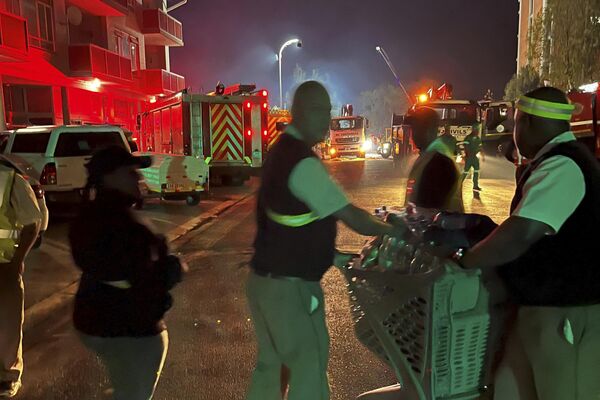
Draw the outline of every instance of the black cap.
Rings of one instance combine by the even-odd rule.
[[[91,159],[86,165],[90,177],[98,178],[112,172],[121,167],[128,166],[134,166],[138,168],[147,168],[151,166],[152,162],[152,157],[148,156],[133,156],[129,151],[122,147],[118,146],[111,146],[99,150],[93,154]]]

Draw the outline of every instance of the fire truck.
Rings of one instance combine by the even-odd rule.
[[[367,151],[372,150],[366,147],[368,143],[366,139],[366,130],[368,127],[368,120],[362,116],[353,116],[353,105],[343,105],[341,116],[332,118],[330,126],[329,136],[330,140],[329,153],[332,158],[336,158],[342,156],[349,156],[364,157]]]
[[[452,85],[444,84],[437,88],[431,88],[425,93],[419,94],[414,105],[409,109],[405,115],[392,115],[392,155],[396,158],[404,157],[416,151],[412,138],[411,127],[405,122],[410,116],[422,108],[433,109],[439,115],[438,135],[448,134],[454,137],[459,143],[475,129],[481,129],[481,109],[477,101],[453,99],[452,92]]]
[[[268,121],[267,148],[270,148],[275,142],[279,138],[280,134],[284,132],[286,127],[290,124],[292,119],[291,114],[288,110],[272,108],[269,112]]]
[[[600,127],[598,123],[600,112],[597,102],[599,91],[598,83],[592,83],[578,88],[569,92],[568,97],[571,102],[577,106],[571,121],[571,128],[578,140],[586,145],[600,159]],[[500,101],[498,102],[480,102],[483,114],[483,126],[482,139],[485,149],[489,148],[490,143],[494,148],[499,150],[513,140],[515,102]]]
[[[160,168],[160,159],[175,159],[189,170],[195,168],[193,177],[201,167],[209,170],[202,176],[207,177],[210,172],[210,181],[214,183],[240,185],[252,175],[256,175],[261,167],[263,154],[267,147],[268,129],[268,92],[265,90],[255,91],[255,85],[242,85],[238,84],[216,92],[205,94],[189,93],[185,90],[170,98],[155,103],[139,117],[141,126],[138,144],[141,153],[152,154],[159,162],[160,174],[153,170],[143,171],[152,192],[159,192],[166,198],[172,197],[187,189],[171,184],[169,180],[174,178],[170,167]],[[207,182],[199,182],[196,187],[208,188]]]

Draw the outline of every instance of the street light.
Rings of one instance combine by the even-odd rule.
[[[277,59],[278,59],[279,65],[279,83],[280,105],[280,109],[283,109],[283,105],[282,82],[282,56],[283,50],[287,47],[291,45],[296,44],[298,48],[302,47],[302,41],[296,38],[294,39],[289,40],[282,45],[279,51]]]
[[[410,105],[412,105],[413,101],[400,80],[393,65],[384,49],[380,46],[376,46],[376,50],[382,57],[386,63],[390,70],[394,76],[398,85],[400,86],[406,96],[408,100]]]

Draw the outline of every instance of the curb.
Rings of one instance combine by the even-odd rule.
[[[25,332],[42,322],[55,312],[70,304],[78,288],[79,279],[66,287],[27,308],[24,314],[23,332]],[[188,233],[218,218],[220,215],[254,195],[254,192],[244,195],[237,199],[226,201],[208,211],[203,213],[187,222],[187,223],[172,230],[166,234],[168,241],[173,242],[179,239]],[[65,250],[70,253],[69,249]]]

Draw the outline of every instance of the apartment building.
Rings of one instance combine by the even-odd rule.
[[[162,0],[0,0],[0,128],[12,128],[31,125],[62,124],[91,124],[108,123],[122,126],[136,133],[139,129],[137,116],[159,98],[173,95],[185,88],[185,78],[170,71],[169,47],[183,46],[182,24],[168,13],[167,2]]]
[[[528,49],[529,45],[528,36],[530,29],[533,25],[536,17],[546,9],[547,5],[547,0],[519,0],[519,15],[518,38],[517,63],[517,71],[528,64]]]

